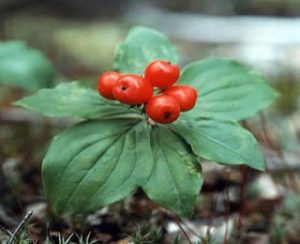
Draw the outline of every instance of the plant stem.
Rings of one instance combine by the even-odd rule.
[[[155,126],[156,124],[157,123],[150,118],[148,118],[148,122],[151,126]]]
[[[224,244],[228,244],[228,226],[229,214],[230,208],[229,204],[230,200],[229,195],[229,191],[227,186],[225,186],[225,196],[224,200],[225,210],[225,216],[224,214],[225,220],[225,227],[224,240]],[[225,169],[225,177],[226,181],[228,181],[229,171],[226,167]]]
[[[185,230],[184,229],[181,225],[180,223],[180,219],[175,215],[175,217],[174,218],[177,224],[183,233],[189,243],[190,244],[192,244],[192,242],[189,237]]]
[[[238,232],[238,237],[237,237],[240,242],[242,228],[243,226],[242,219],[243,221],[244,208],[244,204],[245,192],[247,176],[247,167],[243,166],[240,166],[240,175],[241,179],[240,188],[240,208],[238,220],[237,227]]]

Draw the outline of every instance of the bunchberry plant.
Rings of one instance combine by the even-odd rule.
[[[53,210],[59,214],[87,213],[120,200],[132,193],[137,187],[141,187],[148,197],[170,211],[182,216],[189,216],[192,212],[194,203],[202,186],[203,177],[198,159],[201,158],[225,165],[239,165],[243,164],[258,170],[264,170],[263,156],[253,135],[239,125],[239,121],[249,118],[268,106],[277,98],[278,94],[268,85],[263,77],[234,61],[217,58],[210,58],[193,62],[185,67],[177,74],[178,55],[175,48],[164,35],[154,30],[142,27],[136,27],[131,30],[123,43],[117,48],[114,67],[118,77],[109,73],[100,79],[107,79],[112,82],[103,81],[104,88],[99,90],[83,87],[77,82],[63,83],[52,89],[42,89],[33,95],[19,100],[15,104],[50,117],[72,117],[81,118],[80,122],[63,131],[54,138],[43,161],[42,168],[44,188]],[[161,81],[161,70],[166,70],[163,76]]]

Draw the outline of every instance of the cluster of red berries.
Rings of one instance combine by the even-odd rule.
[[[99,94],[108,99],[117,100],[122,103],[134,106],[135,105],[145,105],[145,110],[148,116],[154,121],[159,123],[166,124],[173,122],[179,117],[180,113],[192,109],[195,105],[197,98],[197,92],[193,87],[184,85],[173,85],[178,79],[180,75],[180,71],[178,65],[165,61],[158,60],[150,63],[146,68],[144,73],[144,77],[132,74],[125,74],[114,72],[105,72],[99,77],[98,84],[98,88]],[[158,94],[153,96],[154,90],[153,86],[159,88]]]

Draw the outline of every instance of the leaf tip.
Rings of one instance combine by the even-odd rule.
[[[22,100],[23,102],[23,98],[18,100],[17,100],[11,103],[12,106],[23,107],[27,107],[23,104]]]
[[[266,168],[264,163],[257,165],[251,167],[259,171],[263,172],[267,169]]]
[[[273,88],[272,89],[272,95],[274,100],[278,99],[281,95],[281,93]]]
[[[252,161],[250,164],[250,162],[243,165],[246,165],[251,168],[259,171],[264,172],[266,170],[266,166],[265,161],[261,153],[260,152],[260,158],[256,160],[258,161]]]

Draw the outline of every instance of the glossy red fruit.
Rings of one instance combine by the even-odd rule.
[[[164,91],[164,93],[173,97],[177,100],[180,105],[180,110],[182,111],[186,111],[190,110],[195,106],[197,99],[198,94],[196,89],[190,86],[182,85],[177,85],[170,87]]]
[[[118,80],[113,89],[113,95],[115,99],[123,103],[131,105],[138,105],[146,103],[152,96],[153,94],[153,88],[149,81],[145,80],[143,77],[136,75],[124,75]]]
[[[165,89],[175,83],[178,79],[180,74],[180,70],[178,65],[170,63],[170,62],[159,60],[151,62],[146,68],[145,71],[145,79],[146,79],[154,86],[163,89]]]
[[[123,74],[115,72],[105,72],[99,77],[98,82],[98,91],[100,95],[108,99],[113,100],[114,100],[114,96],[113,95],[112,90],[115,85],[117,81]]]
[[[176,99],[169,95],[161,94],[151,98],[146,105],[146,112],[149,117],[154,121],[159,123],[166,124],[170,123],[174,121],[179,117],[180,113],[180,106]]]

